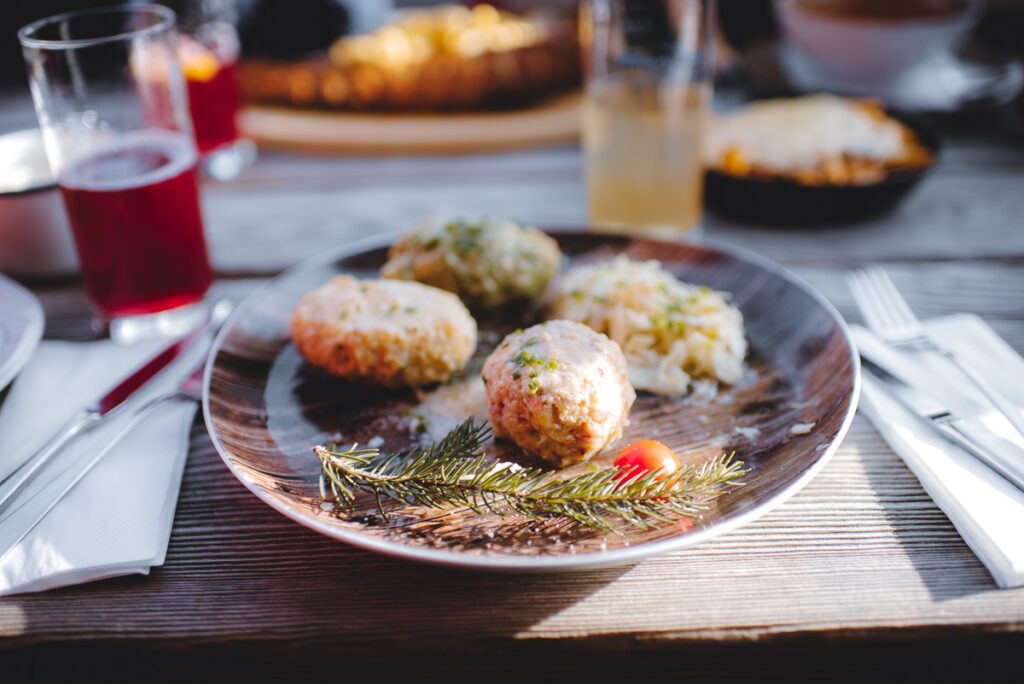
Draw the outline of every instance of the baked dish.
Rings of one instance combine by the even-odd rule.
[[[522,105],[577,86],[581,77],[576,33],[557,22],[500,11],[487,4],[473,7],[445,6],[409,12],[371,34],[347,36],[338,39],[325,54],[296,61],[253,59],[240,65],[241,90],[246,99],[257,102],[338,109],[406,112],[486,109]]]
[[[711,127],[706,154],[708,169],[734,177],[768,180],[783,179],[810,186],[854,186],[878,183],[893,173],[926,168],[934,161],[933,153],[906,124],[890,115],[876,102],[841,98],[829,95],[812,95],[798,98],[765,100],[753,103],[736,112],[718,118]]]

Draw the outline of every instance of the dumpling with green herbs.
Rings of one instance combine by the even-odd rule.
[[[481,311],[499,308],[510,303],[534,300],[541,295],[559,268],[561,254],[556,242],[540,230],[509,220],[498,221],[457,219],[444,223],[427,224],[399,239],[391,248],[380,275],[385,278],[416,281],[456,293],[472,310]]]
[[[626,360],[619,346],[606,336],[574,321],[553,320],[508,335],[486,359],[482,371],[488,405],[488,417],[496,436],[509,439],[526,451],[562,467],[586,461],[621,436],[636,395],[628,377]]]
[[[469,361],[476,347],[477,337],[476,323],[463,303],[451,293],[417,283],[379,280],[359,280],[347,275],[338,275],[320,287],[305,294],[292,312],[291,329],[293,343],[306,362],[344,380],[388,387],[413,387],[444,381]]]

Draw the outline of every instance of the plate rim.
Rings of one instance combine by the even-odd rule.
[[[14,345],[12,354],[6,359],[0,361],[0,392],[15,380],[18,374],[29,361],[42,338],[45,326],[45,316],[39,299],[24,286],[0,273],[0,289],[6,289],[27,304],[25,320],[18,340]]]
[[[710,248],[752,263],[787,281],[807,294],[825,310],[837,325],[850,352],[853,384],[850,403],[835,437],[817,460],[787,487],[773,497],[748,511],[696,532],[607,551],[553,556],[512,556],[473,554],[408,545],[338,529],[280,503],[232,463],[227,450],[215,432],[210,405],[210,387],[215,359],[232,327],[266,289],[293,273],[344,257],[389,245],[402,231],[389,232],[352,240],[300,261],[256,288],[234,310],[218,332],[207,355],[203,379],[202,408],[207,432],[218,454],[234,477],[260,500],[292,521],[333,539],[391,557],[416,561],[436,566],[455,567],[504,572],[540,572],[571,571],[625,566],[652,557],[700,544],[739,528],[761,517],[791,498],[820,472],[845,440],[856,414],[861,392],[861,367],[859,355],[848,324],[838,311],[823,295],[801,278],[768,258],[741,247],[713,240],[704,240],[697,246]],[[586,234],[590,232],[584,228],[543,226],[545,232]],[[599,233],[606,236],[632,239],[640,236]]]

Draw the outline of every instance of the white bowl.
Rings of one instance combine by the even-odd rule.
[[[922,62],[950,50],[975,22],[980,11],[981,0],[965,0],[962,11],[940,17],[888,20],[865,17],[852,18],[829,15],[811,10],[797,0],[775,0],[776,14],[785,37],[817,63],[820,69],[841,80],[882,84],[897,80],[909,69]]]
[[[21,277],[61,276],[77,273],[78,265],[74,247],[62,200],[47,163],[40,132],[36,128],[0,135],[0,271]]]

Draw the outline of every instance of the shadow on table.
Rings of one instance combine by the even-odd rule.
[[[508,574],[435,567],[394,559],[337,542],[299,526],[261,503],[230,474],[212,448],[200,418],[196,422],[166,563],[147,577],[125,577],[42,593],[5,598],[5,603],[24,614],[21,635],[72,633],[88,638],[150,636],[160,639],[228,639],[285,646],[334,642],[355,650],[398,638],[419,650],[445,647],[446,643],[483,643],[510,640],[614,581],[629,568],[555,574]]]
[[[675,640],[656,634],[588,634],[581,624],[579,638],[545,639],[544,624],[629,573],[629,568],[537,575],[483,573],[426,566],[381,556],[333,541],[292,523],[255,499],[222,465],[198,420],[166,564],[148,577],[125,577],[33,595],[4,598],[0,606],[0,619],[17,613],[17,628],[0,635],[0,670],[27,675],[11,681],[52,681],[44,674],[100,672],[113,681],[216,681],[221,682],[352,681],[368,675],[379,681],[567,682],[588,679],[621,681],[625,672],[642,681],[834,681],[894,680],[900,664],[920,678],[924,667],[946,675],[969,667],[972,677],[989,664],[1019,651],[1019,636],[946,626],[915,633],[920,644],[884,632],[851,632],[844,638],[801,631],[726,642],[694,635]],[[892,512],[892,525],[913,555],[935,560],[918,568],[937,599],[955,598],[941,578],[952,573],[973,573],[968,582],[957,575],[956,584],[989,588],[988,578],[968,554],[952,565],[942,557],[960,552],[948,537],[938,543],[914,537],[912,522]],[[571,621],[561,620],[561,636],[571,637]]]
[[[929,498],[927,505],[921,506],[923,494],[920,483],[899,457],[893,454],[894,463],[881,467],[865,463],[866,472],[873,489],[880,497],[884,513],[892,528],[892,533],[905,549],[908,557],[918,572],[925,587],[935,601],[946,601],[998,589],[987,570],[962,539],[941,510]],[[946,531],[936,532],[936,516],[941,517]]]

